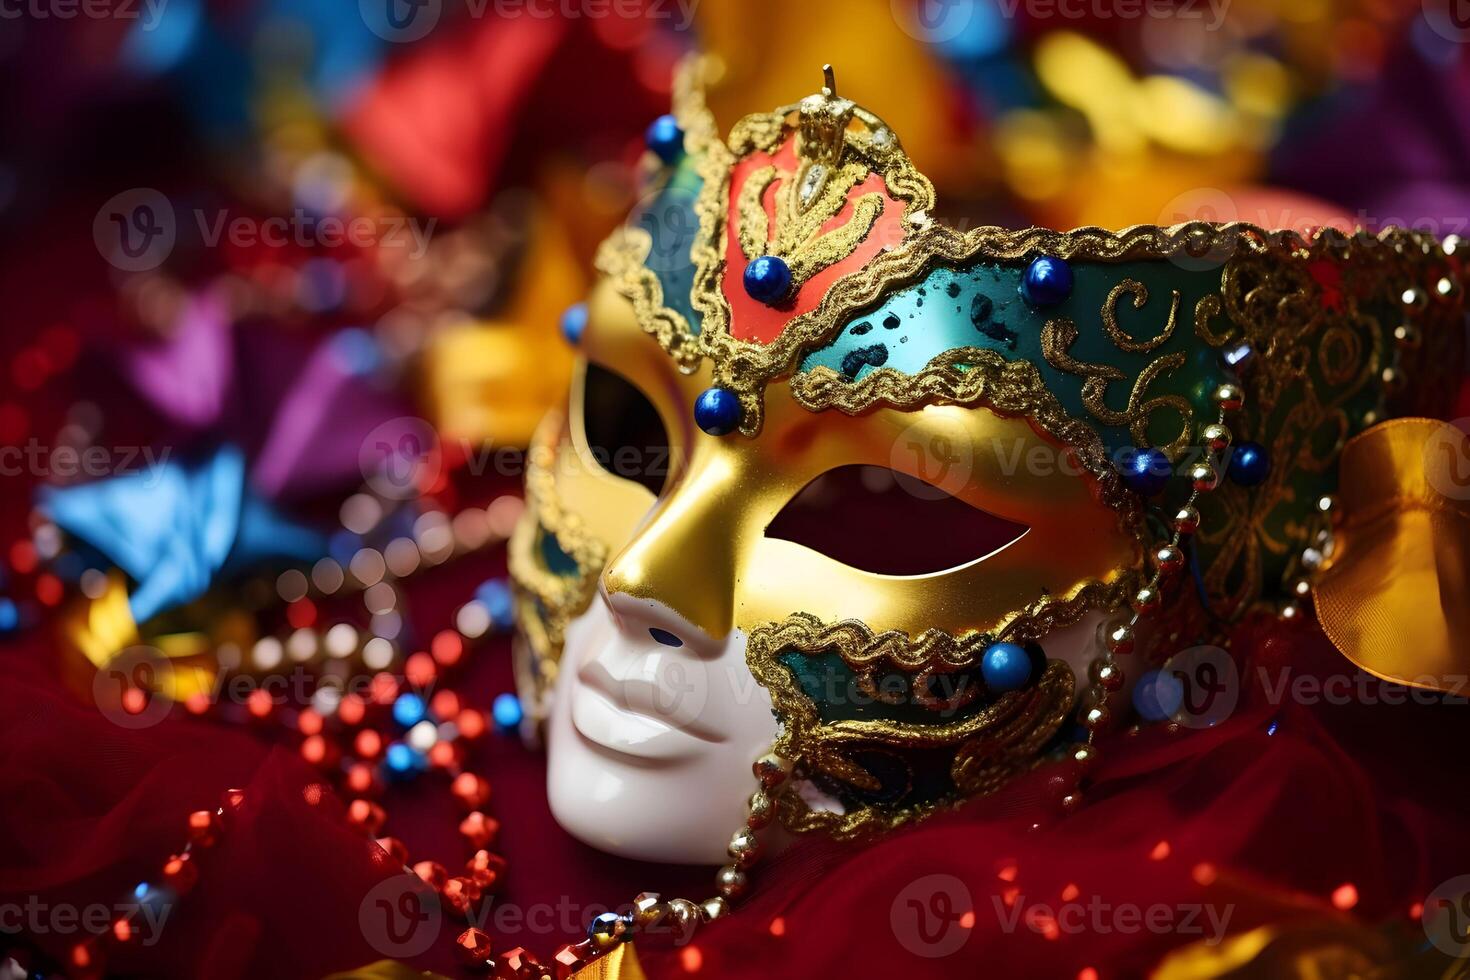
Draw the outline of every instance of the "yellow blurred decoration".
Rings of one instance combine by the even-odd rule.
[[[504,310],[491,321],[468,320],[439,329],[427,342],[423,360],[424,400],[443,439],[501,446],[526,446],[546,409],[562,395],[569,381],[572,355],[559,331],[560,316],[567,307],[582,299],[586,286],[582,262],[563,227],[544,208],[532,219],[531,240],[516,269],[515,290]]]
[[[994,136],[1010,189],[1024,200],[1035,202],[1034,220],[1057,228],[1090,225],[1121,227],[1139,223],[1169,223],[1162,215],[1182,196],[1249,181],[1262,170],[1259,148],[1285,105],[1280,65],[1263,56],[1237,64],[1237,90],[1244,93],[1243,105],[1228,101],[1183,78],[1166,75],[1136,76],[1120,57],[1086,36],[1058,30],[1037,41],[1034,59],[1038,80],[1064,110],[1021,109],[999,119]]]
[[[239,615],[211,617],[216,624],[214,635],[197,632],[180,632],[143,638],[129,608],[126,578],[121,572],[112,571],[103,594],[93,600],[80,595],[61,613],[59,624],[63,669],[72,688],[85,696],[92,691],[94,672],[107,669],[126,651],[147,642],[167,660],[168,670],[157,671],[152,678],[154,693],[179,702],[196,693],[211,691],[215,675],[214,651],[218,642],[227,639],[248,643],[254,637]]]
[[[1391,949],[1378,934],[1351,923],[1325,919],[1280,925],[1262,926],[1214,944],[1202,940],[1168,954],[1152,975],[1152,980],[1243,980],[1250,978],[1317,980],[1340,977],[1397,976],[1405,974],[1383,973]]]
[[[1382,679],[1413,686],[1460,693],[1470,668],[1470,532],[1470,439],[1455,426],[1432,419],[1402,418],[1376,425],[1347,442],[1340,460],[1339,523],[1335,530],[1333,553],[1314,583],[1313,594],[1320,623],[1335,646],[1357,666]]]
[[[920,170],[941,186],[961,191],[976,184],[981,175],[976,166],[977,155],[954,126],[946,105],[946,81],[941,63],[930,48],[904,29],[901,2],[832,0],[706,0],[698,6],[696,21],[702,48],[724,69],[713,76],[707,98],[721,131],[727,131],[740,117],[789,103],[792,92],[810,92],[821,79],[821,65],[832,63],[840,95],[873,109],[901,136],[906,150]]]

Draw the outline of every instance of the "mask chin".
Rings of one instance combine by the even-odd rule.
[[[745,635],[737,630],[716,641],[663,605],[618,594],[610,598],[600,594],[568,630],[548,725],[548,795],[554,817],[570,834],[595,847],[627,858],[668,863],[717,864],[726,861],[725,849],[755,785],[750,773],[751,762],[767,750],[778,732],[769,695],[758,685],[745,664]]]
[[[778,734],[769,694],[754,680],[745,662],[746,635],[738,629],[723,640],[715,640],[663,605],[621,594],[601,595],[569,626],[556,690],[548,720],[548,794],[553,815],[568,832],[589,845],[629,859],[685,864],[724,863],[726,845],[754,787],[749,767]],[[1086,688],[1089,666],[1103,649],[1100,637],[1113,617],[1094,611],[1040,640],[1049,659],[1066,662],[1075,674],[1079,691]]]

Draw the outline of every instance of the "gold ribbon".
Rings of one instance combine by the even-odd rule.
[[[569,980],[647,980],[646,974],[642,970],[632,943],[625,943],[572,974]],[[383,960],[355,969],[330,975],[323,980],[449,980],[441,975],[430,972],[421,972],[397,961]]]
[[[1339,521],[1334,533],[1333,553],[1312,587],[1318,618],[1333,644],[1358,667],[1382,679],[1422,688],[1465,694],[1470,671],[1470,535],[1470,439],[1456,427],[1433,419],[1401,418],[1373,426],[1347,443],[1340,458]]]

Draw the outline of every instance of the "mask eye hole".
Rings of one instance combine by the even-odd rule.
[[[851,464],[828,471],[813,480],[782,509],[766,530],[766,536],[801,544],[853,568],[884,575],[920,575],[954,569],[991,553],[1020,538],[1029,528],[977,508],[935,486],[884,467]]]
[[[656,496],[661,494],[667,480],[671,463],[670,439],[656,408],[638,387],[619,374],[601,366],[589,363],[586,368],[581,403],[582,412],[581,427],[588,453],[597,466],[612,475],[638,482]]]

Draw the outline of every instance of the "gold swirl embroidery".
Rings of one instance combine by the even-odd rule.
[[[794,287],[798,287],[814,274],[847,257],[868,234],[884,206],[880,195],[868,192],[852,202],[852,216],[839,227],[823,232],[823,226],[843,210],[853,187],[868,175],[866,165],[851,162],[830,172],[824,164],[804,163],[795,175],[768,165],[747,176],[737,201],[738,235],[746,261],[762,255],[778,255],[787,261]],[[771,185],[777,182],[774,221],[766,215],[764,199]]]
[[[1111,409],[1106,402],[1107,390],[1113,382],[1126,380],[1125,372],[1111,365],[1083,363],[1072,357],[1068,351],[1079,335],[1076,324],[1068,318],[1056,318],[1046,323],[1042,332],[1043,357],[1056,369],[1084,377],[1081,395],[1083,403],[1090,413],[1105,425],[1128,428],[1135,445],[1142,446],[1154,445],[1148,434],[1150,419],[1156,411],[1167,408],[1178,412],[1182,420],[1178,436],[1159,446],[1173,459],[1187,446],[1193,430],[1193,408],[1184,397],[1176,395],[1162,395],[1145,399],[1146,390],[1161,375],[1171,373],[1186,363],[1186,356],[1182,351],[1162,356],[1149,363],[1134,381],[1124,410]]]
[[[1124,293],[1133,295],[1133,308],[1140,311],[1148,299],[1148,291],[1145,285],[1133,279],[1124,279],[1110,290],[1102,311],[1102,320],[1105,331],[1110,340],[1122,350],[1132,353],[1147,353],[1167,342],[1176,329],[1181,296],[1179,290],[1173,290],[1170,310],[1165,326],[1157,336],[1147,341],[1137,341],[1120,326],[1117,317],[1117,304]]]
[[[1194,328],[1196,336],[1212,347],[1223,347],[1230,339],[1234,331],[1234,325],[1228,322],[1223,332],[1217,333],[1210,327],[1211,321],[1222,313],[1222,304],[1220,296],[1212,293],[1201,298],[1195,308]]]
[[[1007,693],[967,717],[941,723],[924,724],[875,719],[846,719],[824,722],[790,668],[778,659],[782,653],[835,654],[859,673],[881,663],[918,673],[969,663],[958,651],[978,643],[978,638],[938,638],[926,633],[917,642],[889,634],[876,634],[855,620],[826,626],[808,614],[797,614],[782,622],[758,627],[750,633],[746,659],[754,676],[770,692],[783,726],[774,751],[795,761],[806,775],[820,775],[872,793],[882,785],[856,758],[876,751],[905,765],[903,748],[954,748],[950,770],[955,792],[940,800],[898,807],[860,804],[842,813],[810,809],[799,794],[789,790],[777,801],[782,824],[795,831],[821,830],[843,840],[885,831],[999,788],[1007,779],[1039,763],[1043,747],[1054,737],[1070,712],[1074,691],[1072,670],[1059,660],[1050,662],[1038,683],[1024,690]]]

